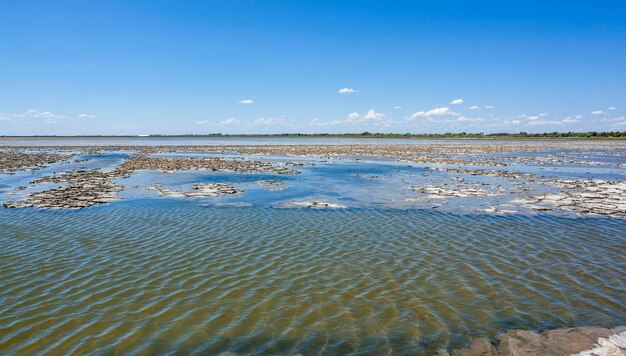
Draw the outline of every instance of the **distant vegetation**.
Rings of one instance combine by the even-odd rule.
[[[219,134],[221,133],[208,134],[173,135],[173,136],[206,137],[312,137],[310,138],[323,137],[340,138],[344,137],[349,138],[445,138],[597,138],[626,139],[626,131],[604,132],[597,132],[566,132],[532,133],[523,132],[515,133],[492,133],[488,134],[482,133],[467,133],[463,132],[459,133],[429,134],[415,134],[407,133],[403,134],[397,133],[373,133],[369,132],[337,134],[322,133],[308,134],[295,133],[273,134]],[[150,137],[169,136],[167,135],[150,135]]]
[[[309,134],[295,133],[273,134],[223,134],[219,133],[201,134],[165,135],[156,134],[148,135],[141,135],[141,137],[274,137],[278,138],[283,137],[288,137],[290,138],[299,137],[320,138],[324,137],[335,138],[513,138],[553,138],[604,139],[626,139],[626,131],[602,132],[593,132],[565,132],[531,133],[524,132],[514,133],[467,133],[463,132],[459,133],[430,134],[392,133],[373,133],[369,132],[337,134],[321,133]],[[137,137],[134,135],[77,135],[76,137]],[[73,137],[75,136],[47,136],[27,136],[30,137]],[[0,136],[1,137],[11,137],[9,136]]]

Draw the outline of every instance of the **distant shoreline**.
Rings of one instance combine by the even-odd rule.
[[[144,138],[148,139],[169,138],[293,138],[336,138],[389,139],[562,139],[585,140],[626,140],[626,131],[621,132],[587,132],[573,133],[575,132],[561,133],[555,132],[551,133],[531,134],[527,133],[507,134],[502,133],[498,134],[471,134],[461,133],[439,134],[395,134],[373,133],[345,134],[300,134],[296,133],[286,134],[197,134],[163,135],[158,134],[148,135],[0,135],[0,139],[15,138],[20,139],[35,138],[56,139],[79,138],[136,138],[140,139]]]

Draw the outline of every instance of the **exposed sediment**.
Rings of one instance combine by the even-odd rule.
[[[439,350],[438,355],[473,356],[487,356],[526,355],[530,356],[549,355],[579,355],[583,356],[600,355],[614,356],[626,355],[626,326],[616,327],[617,328],[591,327],[565,328],[539,332],[524,330],[513,330],[499,337],[493,342],[484,338],[474,339],[467,349],[457,349],[451,352],[444,350]]]
[[[192,191],[182,191],[166,189],[159,185],[153,185],[147,188],[149,189],[158,191],[162,196],[175,197],[188,197],[192,198],[203,197],[227,195],[231,195],[243,193],[243,190],[239,189],[228,183],[200,183],[194,185]]]
[[[614,181],[592,180],[555,180],[548,183],[561,188],[558,192],[554,193],[539,195],[523,199],[516,199],[511,201],[511,203],[519,204],[523,207],[533,210],[549,211],[552,210],[566,210],[573,211],[582,215],[597,215],[620,218],[626,218],[626,182]]]
[[[270,155],[316,157],[319,164],[329,159],[351,159],[357,161],[364,157],[376,157],[411,163],[416,165],[433,164],[417,181],[403,181],[417,196],[404,196],[404,201],[423,207],[442,208],[454,208],[454,199],[463,197],[463,209],[491,213],[540,212],[563,212],[568,214],[591,215],[622,218],[626,217],[626,183],[619,181],[605,181],[590,179],[560,180],[539,174],[519,171],[524,167],[513,167],[512,163],[593,166],[600,157],[624,157],[623,152],[626,148],[623,143],[596,141],[505,141],[475,144],[471,140],[460,143],[395,144],[307,145],[223,145],[201,146],[113,146],[91,147],[87,146],[34,148],[6,148],[0,154],[10,158],[7,163],[0,163],[0,167],[21,167],[17,162],[21,156],[26,165],[64,159],[77,152],[95,154],[117,150],[131,150],[136,153],[112,171],[106,172],[98,170],[67,175],[63,178],[56,176],[42,178],[33,183],[58,183],[64,186],[32,194],[21,200],[5,203],[7,207],[35,206],[40,207],[79,208],[109,201],[116,191],[122,190],[115,184],[115,179],[126,177],[139,170],[160,170],[166,172],[185,170],[205,170],[219,172],[294,174],[300,173],[293,168],[315,164],[311,162],[286,161],[275,163],[247,159],[243,157],[226,158],[213,156],[223,154]],[[273,180],[255,182],[270,191],[286,189],[283,184]],[[211,154],[211,157],[162,157],[171,153]],[[619,170],[625,165],[617,159],[610,159],[604,164]],[[564,151],[546,154],[542,151],[556,148]],[[45,149],[57,152],[62,149],[68,154],[46,153]],[[363,178],[376,179],[378,175],[362,175]],[[528,155],[511,155],[512,152],[526,152]],[[18,187],[10,194],[19,195],[17,191],[25,187]],[[170,191],[169,195],[186,194]],[[484,166],[470,169],[467,165]]]
[[[66,185],[40,192],[33,193],[22,199],[15,201],[4,203],[3,206],[7,208],[21,208],[34,206],[38,208],[65,209],[78,209],[106,203],[117,199],[116,193],[124,188],[111,181],[115,178],[120,178],[119,172],[109,172],[98,170],[78,170],[39,178],[30,183],[32,184],[49,183],[61,183]]]
[[[347,206],[341,204],[329,202],[319,201],[304,201],[300,202],[292,202],[288,205],[296,207],[317,208],[323,208],[338,209],[347,208]]]
[[[514,172],[503,170],[452,168],[432,168],[436,170],[459,175],[482,176],[501,178],[518,182],[517,188],[526,194],[504,203],[508,206],[514,206],[533,211],[570,211],[580,215],[594,215],[618,218],[626,218],[626,181],[609,181],[593,179],[555,179],[530,173]],[[488,193],[478,189],[463,187],[463,178],[453,177],[457,184],[441,186],[409,187],[414,191],[429,194],[425,197],[413,198],[408,199],[417,200],[426,198],[435,199],[443,199],[455,197],[507,195],[501,193]],[[535,193],[527,186],[531,183],[536,183],[546,187],[550,192],[541,194]],[[490,212],[503,211],[498,205],[484,211]],[[552,191],[554,187],[559,190]],[[514,195],[511,191],[508,195]]]
[[[68,154],[44,153],[26,153],[11,151],[0,151],[0,173],[10,173],[28,168],[34,169],[38,169],[50,164],[69,159],[72,156]]]
[[[63,186],[31,194],[22,199],[3,203],[4,208],[23,208],[28,207],[66,209],[78,209],[106,203],[118,199],[116,194],[124,188],[113,181],[130,176],[133,172],[145,169],[152,169],[172,172],[179,170],[202,169],[225,172],[290,174],[298,174],[298,171],[264,162],[240,159],[236,160],[228,160],[220,158],[153,158],[142,155],[136,155],[127,159],[112,171],[94,170],[79,170],[61,173],[36,179],[31,184],[51,183],[63,184]],[[215,184],[196,184],[191,192],[181,192],[169,190],[156,186],[152,187],[163,195],[171,196],[197,197],[236,194],[243,192],[227,183],[217,183]]]
[[[190,158],[150,157],[143,155],[135,155],[124,162],[118,169],[125,171],[135,171],[147,169],[160,170],[170,172],[181,170],[187,170],[202,169],[212,171],[250,173],[298,174],[298,171],[284,167],[273,165],[267,162],[244,160],[229,160],[215,157],[203,158]]]

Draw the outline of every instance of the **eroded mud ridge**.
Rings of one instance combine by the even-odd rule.
[[[461,175],[495,177],[513,181],[514,185],[508,189],[496,184],[488,185],[468,185],[464,179],[459,177],[452,178],[453,184],[447,184],[439,186],[413,186],[409,189],[423,194],[417,198],[408,198],[414,200],[433,199],[443,199],[474,196],[511,196],[516,198],[511,200],[503,201],[483,210],[487,212],[516,212],[515,207],[533,211],[571,211],[581,215],[595,215],[622,218],[626,217],[626,181],[610,181],[594,179],[555,179],[535,174],[502,170],[451,168],[436,168],[435,170]],[[544,186],[550,186],[558,189],[547,193],[541,194],[527,186],[534,183]]]
[[[216,179],[212,184],[228,184],[229,188],[191,186],[179,187],[156,180],[137,188],[156,191],[162,196],[196,197],[222,195],[243,196],[227,193],[258,189],[246,184],[255,183],[264,191],[287,197],[281,201],[266,203],[273,206],[332,207],[321,204],[329,202],[344,207],[354,207],[377,199],[388,202],[401,201],[396,207],[447,210],[457,212],[506,214],[521,213],[543,214],[552,213],[619,218],[626,218],[626,184],[623,179],[626,162],[626,145],[620,142],[598,141],[507,141],[475,143],[468,140],[454,143],[422,141],[418,144],[330,144],[196,145],[146,146],[111,146],[5,147],[1,153],[10,158],[11,167],[20,167],[17,163],[22,155],[25,167],[37,162],[48,162],[52,168],[63,163],[65,170],[45,171],[46,176],[2,190],[11,190],[2,200],[5,207],[28,207],[83,208],[112,201],[123,188],[123,180],[140,171],[171,172],[197,170],[226,176],[231,173],[292,175],[305,171],[321,176],[316,182],[296,178],[288,184],[265,177],[247,183]],[[420,173],[408,178],[397,169],[386,175],[367,173],[373,166],[393,164],[411,168]],[[376,197],[371,189],[363,190],[360,196],[345,197],[343,190],[348,190],[365,177],[373,188],[385,186],[384,191]],[[349,177],[342,178],[332,170],[345,163],[361,166]],[[299,189],[308,191],[309,196],[281,195]],[[114,162],[104,166],[94,166],[94,162],[103,157]],[[56,184],[61,185],[41,192],[39,184]],[[577,172],[573,175],[558,173],[561,168]],[[333,180],[344,184],[330,186],[326,183]],[[601,171],[601,177],[587,171]]]
[[[201,169],[213,171],[251,173],[297,174],[298,171],[281,166],[277,166],[266,162],[243,160],[228,160],[220,158],[150,158],[143,155],[136,155],[127,159],[113,170],[107,171],[97,169],[60,172],[50,176],[44,176],[31,181],[29,185],[52,184],[61,184],[61,186],[46,190],[28,194],[23,198],[3,203],[4,208],[22,208],[29,207],[63,209],[78,209],[106,203],[117,199],[117,193],[123,190],[123,186],[115,182],[115,180],[129,177],[135,172],[142,170],[158,170],[169,172],[184,170]],[[184,192],[162,188],[158,184],[147,188],[159,191],[162,196],[198,197],[237,194],[243,191],[227,183],[196,184],[192,191]],[[27,189],[24,185],[14,189],[19,191]]]
[[[144,155],[136,155],[126,160],[119,168],[120,170],[131,171],[136,171],[146,169],[150,169],[166,171],[188,170],[195,169],[203,169],[213,171],[235,172],[248,173],[265,173],[288,174],[297,174],[298,171],[284,167],[273,165],[267,162],[243,160],[229,160],[215,157],[205,158],[181,158],[159,157],[148,157]]]
[[[558,192],[553,194],[544,194],[525,199],[517,199],[512,201],[512,203],[518,203],[527,208],[535,210],[569,210],[590,216],[590,214],[626,218],[626,182],[614,181],[592,180],[554,180],[547,183],[563,188]]]
[[[617,356],[626,354],[626,326],[613,328],[593,327],[564,328],[540,332],[522,330],[513,330],[501,336],[496,340],[492,341],[483,338],[474,340],[467,349],[457,349],[451,352],[444,350],[439,350],[438,355],[473,356],[522,355],[534,356],[545,355],[568,355],[585,356],[600,355]]]
[[[98,170],[88,170],[86,171],[79,171],[65,172],[51,176],[47,176],[39,178],[31,182],[31,184],[40,184],[44,183],[59,184],[64,184],[62,186],[40,192],[33,193],[20,200],[4,203],[3,206],[9,208],[20,208],[34,206],[40,208],[73,209],[84,208],[109,202],[117,199],[116,193],[124,188],[114,183],[112,179],[121,178],[127,175],[120,171],[107,172]]]
[[[143,154],[184,152],[191,153],[212,153],[223,154],[227,153],[313,157],[339,157],[346,156],[385,157],[418,163],[506,166],[512,163],[519,163],[543,165],[548,164],[593,164],[609,166],[624,167],[626,162],[600,162],[594,157],[603,156],[625,157],[623,151],[626,147],[626,143],[622,141],[551,140],[495,140],[491,143],[475,143],[471,140],[459,141],[452,143],[443,142],[431,143],[427,140],[421,141],[417,144],[395,144],[393,140],[389,140],[389,144],[274,144],[252,145],[171,145],[137,146],[118,145],[108,146],[47,146],[52,150],[76,150],[92,154],[116,150],[133,151]],[[563,152],[535,155],[513,155],[507,153],[535,153],[558,150]],[[27,146],[0,146],[0,148],[14,149],[32,149]]]
[[[231,184],[225,183],[209,183],[207,184],[194,184],[192,191],[182,191],[167,189],[159,185],[154,185],[147,188],[149,189],[158,191],[162,196],[177,197],[204,197],[239,194],[243,192],[242,190],[235,187]]]
[[[27,153],[12,151],[0,151],[0,173],[9,173],[28,168],[37,169],[47,165],[68,159],[72,156],[69,154],[43,153]]]

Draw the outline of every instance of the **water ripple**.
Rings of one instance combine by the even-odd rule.
[[[74,212],[26,210],[0,210],[0,354],[168,353],[209,354],[227,351],[248,354],[283,353],[324,354],[419,353],[466,343],[473,336],[492,336],[513,327],[549,327],[592,324],[622,324],[626,318],[624,295],[626,260],[621,252],[625,241],[626,221],[597,219],[568,219],[552,217],[458,215],[417,210],[349,209],[338,211],[228,207],[202,207],[182,202],[139,200]]]

